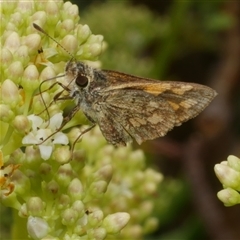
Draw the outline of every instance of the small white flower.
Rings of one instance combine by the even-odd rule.
[[[58,113],[56,114],[50,118],[49,122],[44,122],[42,118],[38,116],[34,115],[29,115],[28,118],[32,123],[32,131],[27,134],[22,140],[23,145],[24,144],[38,144],[41,156],[44,160],[48,160],[51,155],[55,144],[61,144],[66,145],[70,142],[69,141],[66,135],[62,132],[55,132],[57,131],[60,127],[62,123],[63,119],[62,113]],[[51,137],[48,137],[52,134],[53,134]]]

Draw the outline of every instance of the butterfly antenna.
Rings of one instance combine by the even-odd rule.
[[[35,23],[33,23],[33,27],[40,32],[44,34],[56,43],[65,51],[72,57],[73,60],[74,58],[74,56],[64,47],[55,39],[51,36],[38,25]]]

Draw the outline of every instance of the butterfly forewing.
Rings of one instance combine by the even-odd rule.
[[[164,135],[175,126],[179,126],[182,123],[194,117],[198,114],[209,104],[216,94],[211,88],[201,85],[192,83],[172,82],[164,82],[131,76],[129,82],[125,79],[128,75],[117,72],[107,71],[107,76],[109,83],[109,87],[102,89],[102,94],[106,94],[105,102],[99,102],[98,105],[101,109],[101,119],[97,116],[99,125],[106,139],[113,144],[118,145],[125,145],[132,137],[140,144],[144,141],[157,138]],[[116,129],[111,128],[113,124]],[[103,117],[106,121],[101,121]],[[114,141],[112,140],[114,135]]]

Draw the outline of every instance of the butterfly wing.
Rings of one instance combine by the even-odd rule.
[[[182,123],[198,115],[211,101],[216,95],[215,91],[209,87],[193,83],[173,82],[165,82],[137,77],[113,71],[103,71],[106,73],[109,86],[101,90],[101,94],[104,96],[104,102],[98,102],[97,121],[107,141],[115,145],[125,145],[133,138],[140,144],[144,141],[157,138],[164,135],[175,126],[179,126]]]
[[[159,98],[159,99],[141,91],[135,90],[119,90],[111,93],[103,104],[101,104],[101,114],[101,119],[98,115],[98,123],[103,134],[107,140],[109,142],[115,145],[124,145],[133,138],[140,144],[146,140],[154,139],[160,136],[164,136],[168,131],[174,127],[175,123],[175,114],[173,110],[164,99]]]

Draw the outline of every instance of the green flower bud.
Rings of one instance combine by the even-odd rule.
[[[46,204],[40,199],[42,198],[36,197],[32,197],[29,199],[28,200],[26,204],[28,215],[41,216],[44,210]]]
[[[34,22],[41,26],[46,23],[47,19],[47,15],[46,12],[42,11],[39,11],[35,12],[32,16],[32,22]],[[42,24],[39,23],[41,22]]]
[[[59,26],[61,30],[60,31],[60,35],[62,36],[66,36],[66,34],[67,34],[72,31],[73,31],[75,26],[73,25],[75,25],[73,20],[71,19],[68,19],[64,20],[61,24],[60,22],[60,26]]]
[[[238,191],[240,190],[240,172],[238,172],[228,166],[227,166],[220,164],[216,164],[214,168],[215,173],[217,176],[219,180],[224,186],[225,188],[230,187],[228,188],[232,188]]]
[[[25,150],[26,161],[29,162],[38,162],[40,158],[40,153],[39,149],[32,146],[27,146]]]
[[[60,164],[64,164],[70,161],[71,155],[71,151],[69,150],[69,146],[62,146],[55,149],[55,150],[53,154],[54,159]]]
[[[108,215],[108,216],[104,218],[102,227],[103,226],[106,229],[107,233],[114,234],[119,233],[123,227],[127,224],[130,219],[130,215],[127,213],[123,212],[119,212],[117,213]]]
[[[89,190],[89,194],[90,192],[91,196],[93,196],[97,198],[101,197],[106,191],[108,186],[108,183],[105,181],[99,180],[101,181],[94,182],[90,185]]]
[[[12,61],[13,56],[10,50],[6,48],[1,48],[1,52],[0,57],[2,67],[6,66],[10,66],[9,65]]]
[[[64,209],[68,207],[69,207],[69,206],[71,202],[71,200],[69,196],[65,194],[63,194],[58,198],[58,202],[57,207],[59,209]]]
[[[62,14],[63,18],[68,18],[72,19],[76,21],[78,21],[79,17],[79,11],[77,5],[73,4],[70,2],[65,2],[63,5],[63,9],[64,9],[61,14]]]
[[[99,226],[102,222],[104,218],[104,215],[102,211],[101,210],[98,210],[94,211],[88,215],[88,220],[89,224],[93,227]]]
[[[17,32],[13,32],[9,34],[5,41],[4,46],[6,48],[12,53],[13,53],[20,47],[21,43],[21,41],[18,33]]]
[[[27,134],[28,132],[31,128],[31,124],[26,116],[22,115],[19,115],[15,117],[13,121],[13,125],[16,130],[20,133],[23,134]]]
[[[24,46],[20,46],[16,51],[14,55],[16,60],[16,61],[20,61],[24,67],[25,66],[28,64],[29,64],[29,60],[30,60],[29,54],[27,46],[23,45]],[[21,78],[22,80],[22,75]],[[18,80],[17,82],[19,82]]]
[[[69,164],[64,164],[64,165],[59,167],[56,178],[59,183],[60,184],[64,186],[70,185],[69,184],[70,182],[73,176],[74,176],[71,165]]]
[[[56,77],[56,73],[54,69],[52,68],[54,67],[48,66],[47,67],[43,69],[43,70],[40,74],[39,79],[43,81],[44,80],[51,79],[49,78],[54,78]],[[47,89],[48,88],[52,85],[52,81],[48,81],[44,83],[44,87]]]
[[[221,200],[223,202],[225,206],[232,206],[240,203],[240,196],[239,192],[235,191],[236,190],[229,188],[225,188],[227,189],[224,189],[218,192],[217,195],[220,201]]]
[[[84,205],[82,201],[78,200],[77,200],[73,203],[72,208],[73,210],[77,212],[79,217],[82,217],[85,213],[84,209]]]
[[[25,45],[28,47],[29,54],[32,54],[38,51],[39,47],[41,43],[41,38],[39,34],[33,33],[35,34],[30,34],[24,38],[23,43]]]
[[[11,110],[9,105],[4,104],[0,104],[0,120],[7,123],[11,122],[14,117],[14,112]]]
[[[66,49],[60,49],[60,51],[61,51],[63,55],[65,55],[69,56],[69,53],[73,55],[75,55],[76,52],[78,47],[78,43],[76,37],[71,35],[68,35],[64,37],[60,42],[60,44]],[[67,53],[66,51],[67,49]]]
[[[57,23],[58,19],[59,9],[56,2],[50,1],[46,3],[45,10],[47,14],[48,18],[48,22],[52,24],[50,25],[55,25]]]
[[[88,239],[95,239],[102,240],[106,238],[107,234],[106,230],[104,229],[106,228],[98,228],[94,229],[90,229],[87,233],[88,237]]]
[[[18,215],[21,217],[26,218],[28,215],[27,205],[28,204],[24,203],[21,205],[20,206],[18,209],[19,209]]]
[[[24,70],[23,65],[21,61],[16,61],[12,63],[11,63],[7,69],[6,70],[6,74],[9,78],[13,79],[15,83],[20,83]]]
[[[240,172],[240,159],[235,156],[231,155],[229,156],[228,156],[227,160],[229,167],[230,167],[239,172]]]
[[[77,30],[78,41],[80,45],[86,41],[91,34],[91,32],[90,28],[86,25],[78,25]]]
[[[75,200],[79,200],[82,199],[84,193],[83,190],[83,186],[80,180],[76,178],[74,178],[70,183],[68,187],[68,193],[71,198]]]
[[[48,191],[50,195],[51,194],[53,197],[57,197],[56,196],[58,192],[60,187],[59,186],[57,182],[53,180],[49,182],[46,187],[47,193]]]
[[[101,168],[96,172],[93,175],[94,180],[103,180],[107,181],[107,183],[111,180],[113,173],[113,167],[109,164],[106,165]]]
[[[1,97],[4,103],[9,104],[11,106],[15,107],[20,100],[20,98],[18,88],[13,81],[12,81],[8,79],[3,82],[1,90]]]
[[[29,65],[24,71],[23,77],[21,83],[21,85],[26,89],[24,90],[32,92],[34,91],[38,88],[39,84],[38,78],[39,80],[39,74],[38,70],[35,65]]]
[[[61,216],[62,220],[62,224],[68,226],[73,226],[71,225],[75,224],[76,221],[78,216],[77,212],[72,209],[67,209],[65,210],[64,210]]]
[[[52,169],[51,165],[44,162],[40,165],[39,169],[39,173],[43,175],[47,175],[51,173]]]

